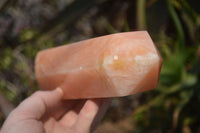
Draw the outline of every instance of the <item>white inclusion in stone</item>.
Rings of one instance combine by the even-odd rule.
[[[148,54],[141,56],[135,56],[135,59],[136,63],[137,63],[144,66],[149,65],[151,65],[155,63],[159,60],[159,56],[155,54],[151,53],[148,53]]]
[[[114,57],[114,60],[118,60],[118,56],[116,54]]]
[[[135,56],[135,61],[137,66],[136,69],[138,73],[142,74],[146,74],[153,65],[159,61],[159,56],[155,54],[151,53],[148,53],[148,54],[141,56]]]
[[[80,65],[80,70],[82,70],[83,69]]]
[[[108,56],[104,58],[103,65],[105,67],[108,65],[113,64],[113,57],[112,56]]]

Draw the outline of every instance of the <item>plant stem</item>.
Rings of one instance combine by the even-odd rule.
[[[167,2],[169,11],[173,21],[175,25],[176,30],[178,35],[178,40],[179,44],[178,45],[178,49],[177,49],[179,53],[183,56],[184,53],[185,55],[185,42],[184,33],[181,23],[177,14],[171,2],[171,0],[168,0]]]
[[[146,0],[137,0],[137,27],[139,30],[143,30],[146,29],[146,5],[145,7],[146,3]]]

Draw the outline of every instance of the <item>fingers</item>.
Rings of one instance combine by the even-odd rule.
[[[40,119],[48,109],[53,107],[57,105],[61,101],[63,94],[62,90],[59,88],[55,89],[57,90],[49,91],[39,91],[35,93],[31,96],[25,100],[16,108],[14,112],[16,117],[16,112],[18,117],[24,119],[28,118],[35,119]]]
[[[45,133],[73,133],[72,129],[64,126],[58,123],[57,122],[54,118],[51,118],[46,122],[44,124]]]
[[[56,120],[58,120],[62,118],[65,113],[75,106],[74,105],[78,102],[75,100],[62,100],[58,105],[54,107],[50,110],[49,109],[43,117],[42,116],[42,121],[44,122],[50,118],[51,117],[52,117]]]
[[[91,126],[91,132],[93,132],[97,127],[100,123],[106,112],[111,102],[111,98],[107,98],[105,99],[104,99],[102,104],[96,116],[95,117]]]
[[[85,104],[86,100],[76,100],[74,103],[74,105],[71,109],[66,112],[66,114],[61,118],[63,119],[60,119],[59,123],[63,125],[64,126],[68,127],[72,127],[76,121],[79,113],[84,104]]]
[[[87,133],[92,131],[93,130],[92,128],[92,124],[95,120],[97,122],[101,120],[104,114],[107,109],[108,105],[109,102],[107,100],[103,99],[94,99],[92,100],[87,100],[80,112],[76,122],[75,128],[76,132],[80,132]],[[106,104],[107,103],[106,107],[104,104]],[[99,118],[96,118],[97,117]],[[93,127],[94,129],[94,126]]]

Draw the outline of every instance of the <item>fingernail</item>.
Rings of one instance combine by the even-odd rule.
[[[63,90],[59,87],[58,87],[54,90],[56,91],[63,95]]]

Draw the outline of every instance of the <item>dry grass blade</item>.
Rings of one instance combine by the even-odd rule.
[[[6,115],[6,118],[13,109],[14,109],[14,105],[5,98],[1,92],[0,93],[0,108],[2,111],[5,117]]]
[[[61,31],[67,27],[74,22],[74,20],[78,19],[85,11],[91,7],[97,4],[98,2],[98,0],[76,0],[68,6],[67,6],[51,20],[46,24],[45,25],[42,29],[39,36],[35,37],[38,39],[36,40],[42,40],[48,36],[54,36]]]
[[[0,13],[5,9],[6,9],[9,4],[12,0],[1,0],[0,3]]]

